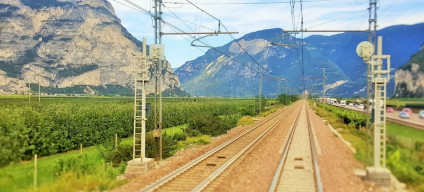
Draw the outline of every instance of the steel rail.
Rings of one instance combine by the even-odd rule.
[[[273,179],[269,188],[268,192],[274,192],[276,188],[281,175],[281,171],[285,162],[294,134],[300,115],[300,114],[302,110],[299,110],[299,112],[297,116],[290,129],[290,131],[289,136],[287,140],[287,144],[285,146],[283,151],[282,158],[281,158],[276,171],[274,175]]]
[[[256,143],[261,139],[271,130],[285,118],[288,114],[287,112],[285,115],[267,129],[260,135],[240,151],[229,160],[216,170],[208,177],[204,180],[192,190],[192,192],[196,192],[201,191],[204,189],[213,181],[219,176],[230,166],[237,160]]]
[[[270,121],[279,115],[285,112],[287,112],[287,113],[294,108],[294,105],[293,105],[275,114],[262,122],[239,135],[223,143],[204,154],[193,160],[183,166],[179,168],[162,178],[144,188],[138,191],[145,192],[150,192],[155,190],[172,180],[177,177],[181,174],[198,164],[204,160],[222,149],[226,147],[240,138],[246,135],[262,125]]]
[[[321,179],[320,174],[318,163],[317,154],[316,149],[315,142],[312,130],[313,129],[309,113],[307,108],[306,106],[306,111],[308,123],[309,136],[310,140],[310,144],[312,156],[314,167],[315,182],[317,189],[318,192],[323,192],[323,188]]]

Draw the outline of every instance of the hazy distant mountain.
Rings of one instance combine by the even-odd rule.
[[[424,98],[424,45],[420,51],[412,56],[408,63],[397,70],[395,75],[396,83],[396,88],[395,97],[409,97]]]
[[[307,90],[314,94],[321,94],[322,88],[322,68],[326,67],[326,84],[327,94],[333,96],[350,96],[366,94],[366,66],[356,54],[355,50],[358,43],[368,39],[368,33],[343,33],[330,36],[314,35],[304,39],[304,77],[309,79],[305,81]],[[249,68],[260,69],[234,41],[218,48],[221,51],[227,53],[236,59],[245,63],[248,67],[236,62],[214,50],[208,50],[206,54],[184,64],[176,72],[180,79],[184,89],[197,95],[244,96],[256,96],[258,91],[259,74]],[[280,92],[299,93],[303,91],[303,78],[300,60],[301,54],[301,40],[285,33],[282,37],[282,29],[268,29],[247,34],[238,40],[245,50],[271,73],[264,76],[277,76],[286,78],[287,90],[283,82],[280,86]],[[424,23],[413,25],[401,25],[388,27],[378,31],[378,35],[383,36],[383,54],[390,54],[392,67],[396,69],[407,62],[411,55],[417,52],[424,41]],[[279,90],[276,81],[264,79],[263,84],[263,93],[267,96],[275,96]],[[392,95],[394,90],[394,82],[392,78],[388,87],[388,95]],[[270,41],[274,43],[295,45],[295,47],[287,46],[272,46]]]
[[[1,0],[0,5],[0,23],[5,27],[0,34],[0,92],[26,92],[26,83],[37,83],[39,78],[44,91],[52,93],[84,93],[101,94],[105,93],[124,94],[131,93],[133,83],[131,61],[134,55],[141,53],[142,43],[136,39],[121,25],[121,21],[117,17],[111,4],[105,0],[85,0],[81,1],[69,0]],[[181,86],[178,78],[174,73],[169,63],[163,71],[164,79],[163,89],[174,87],[180,90]],[[149,92],[153,92],[153,80],[148,86]]]

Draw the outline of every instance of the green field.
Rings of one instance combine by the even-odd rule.
[[[40,158],[37,161],[38,191],[58,191],[63,190],[67,191],[71,190],[75,191],[81,189],[94,190],[100,189],[105,190],[122,184],[126,181],[118,181],[114,178],[124,172],[124,166],[113,167],[112,165],[106,164],[95,147],[89,147],[87,148],[83,148],[81,156],[81,150],[76,150]],[[30,160],[11,164],[7,166],[0,168],[0,187],[1,191],[33,191],[34,165],[34,161]],[[74,188],[65,183],[73,184],[80,183],[80,185]]]
[[[35,96],[29,103],[27,96],[9,95],[0,97],[0,143],[2,147],[0,151],[0,191],[32,191],[34,169],[33,160],[34,154],[38,154],[38,191],[101,191],[113,188],[126,182],[115,180],[116,176],[124,172],[125,164],[132,156],[133,99],[128,97],[42,97],[40,104]],[[195,98],[197,99],[165,98],[163,104],[163,154],[164,158],[171,156],[180,149],[209,143],[211,137],[224,133],[229,129],[236,126],[239,119],[245,116],[257,116],[255,99]],[[153,128],[152,118],[147,118],[146,153],[147,157],[153,157],[153,138],[151,132]],[[115,147],[114,143],[115,133],[119,138],[119,146]],[[267,104],[275,104],[275,100],[267,99]],[[270,110],[266,107],[261,115],[267,114]],[[81,143],[84,147],[82,156],[79,150]],[[152,98],[147,101],[153,103]]]

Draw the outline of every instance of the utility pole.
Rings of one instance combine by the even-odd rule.
[[[38,73],[38,103],[40,103],[41,99],[40,83],[40,76]]]
[[[221,32],[220,28],[221,24],[219,20],[200,8],[189,1],[187,1],[201,11],[207,14],[215,19],[219,21],[218,26],[218,31],[212,32],[206,32],[184,33],[162,33],[162,0],[154,0],[154,32],[155,44],[150,46],[150,56],[153,60],[153,64],[155,67],[155,96],[154,119],[155,127],[153,131],[153,136],[155,140],[155,144],[154,148],[155,152],[155,160],[157,161],[162,160],[162,136],[161,132],[162,126],[162,92],[161,88],[162,74],[162,68],[166,61],[164,54],[164,46],[162,43],[162,36],[165,35],[204,35],[211,36],[209,35],[230,34],[235,34],[239,32]],[[194,97],[194,90],[191,96]]]
[[[376,45],[377,25],[377,4],[376,0],[370,0],[369,3],[369,9],[368,7],[369,15],[369,22],[368,37],[368,41],[372,43],[372,45],[376,48],[375,44]],[[367,74],[366,72],[367,78],[367,91],[365,107],[367,112],[372,113],[372,109],[373,107],[370,103],[371,98],[373,98],[372,83],[372,73],[371,75],[372,68],[371,70],[372,66],[370,63],[367,63]],[[372,125],[371,120],[371,115],[366,114],[366,130],[371,130]],[[366,162],[368,162],[368,158],[369,156],[367,154],[366,158],[367,156]],[[367,146],[367,150],[368,152],[368,148]]]
[[[287,89],[288,87],[286,86],[288,86],[286,81],[284,81],[285,90],[285,94],[288,95]]]
[[[31,80],[29,80],[28,87],[28,100],[30,103],[31,99]]]
[[[259,115],[261,112],[261,104],[262,106],[261,102],[262,98],[261,99],[262,95],[262,78],[263,70],[261,67],[260,72],[259,87],[258,94],[259,108],[258,112],[259,110]]]
[[[326,101],[325,96],[325,91],[326,93],[325,86],[325,72],[326,68],[322,68],[323,72],[322,73],[323,77],[322,78],[323,82],[323,86],[322,90],[324,91],[322,91],[323,97],[322,95],[322,100],[324,104],[324,108],[325,106]]]
[[[277,81],[277,87],[278,91],[277,96],[277,98],[279,94],[280,96],[280,81]]]
[[[150,56],[154,59],[153,60],[155,68],[155,106],[154,113],[155,119],[154,117],[155,128],[153,134],[155,141],[154,152],[155,150],[155,160],[158,161],[162,160],[162,136],[161,132],[162,126],[162,92],[161,88],[162,72],[162,66],[164,62],[164,47],[162,44],[162,0],[155,0],[154,5],[155,12],[154,23],[154,29],[155,45],[151,45],[150,48],[151,49],[150,54],[154,51],[153,55]]]
[[[374,52],[376,52],[376,46],[377,26],[377,1],[375,0],[370,0],[368,11],[369,11],[369,26],[368,37],[368,41],[371,42],[374,47]],[[370,103],[370,98],[372,98],[373,97],[371,77],[372,74],[370,74],[372,69],[370,68],[372,67],[368,62],[367,67],[367,100],[366,104],[367,112],[372,112],[372,105],[368,104]],[[367,115],[366,126],[369,129],[371,126],[370,117],[371,116]]]

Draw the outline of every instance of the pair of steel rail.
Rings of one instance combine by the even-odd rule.
[[[202,164],[207,158],[212,156],[216,154],[225,148],[230,146],[241,138],[247,135],[263,125],[274,120],[271,125],[249,143],[236,153],[224,163],[215,169],[210,175],[205,178],[194,187],[190,191],[202,191],[207,187],[229,167],[253,146],[259,141],[273,129],[291,112],[300,104],[295,104],[285,109],[277,112],[268,118],[239,135],[230,139],[188,163],[153,183],[139,191],[148,192],[158,190],[163,186],[171,182],[179,176],[198,165],[202,165]],[[293,126],[291,132],[295,132]],[[309,125],[310,123],[309,117],[308,119]],[[286,145],[290,145],[289,141]],[[318,179],[319,177],[319,172],[315,171],[318,173]],[[179,191],[176,188],[175,191]],[[276,120],[274,119],[279,118]],[[316,154],[315,157],[316,160]]]
[[[282,172],[284,172],[283,168],[286,162],[288,154],[290,150],[294,135],[298,126],[299,119],[301,115],[302,110],[300,110],[297,116],[295,121],[292,125],[290,129],[289,136],[285,145],[279,164],[275,173],[272,181],[268,191],[271,192],[277,191]],[[314,138],[312,130],[313,130],[313,126],[307,109],[306,110],[305,108],[307,117],[308,133],[310,145],[312,160],[314,170],[315,188],[317,192],[323,192],[323,188],[320,176],[316,148]]]

